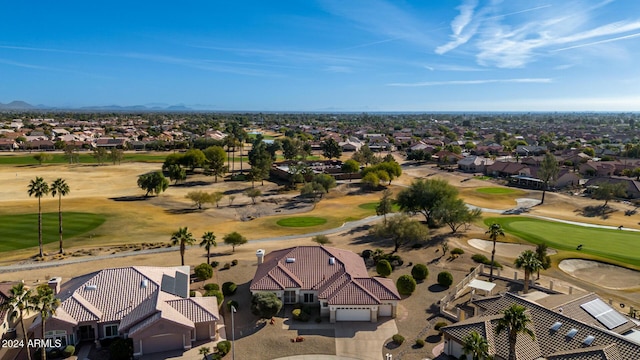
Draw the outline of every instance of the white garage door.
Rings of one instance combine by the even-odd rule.
[[[164,335],[160,335],[142,339],[142,348],[143,354],[147,354],[172,350],[183,350],[183,338],[182,334],[168,334]]]
[[[342,309],[338,308],[336,311],[336,321],[370,321],[370,309],[352,309],[348,308]]]
[[[379,308],[379,316],[392,316],[392,305],[380,305]]]

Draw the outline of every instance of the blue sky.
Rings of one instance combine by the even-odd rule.
[[[215,110],[286,111],[640,111],[640,0],[557,0],[416,0],[394,1],[373,0],[217,1],[39,1],[11,1],[3,5],[3,19],[0,23],[0,103],[21,99],[32,104],[59,106],[179,104]]]

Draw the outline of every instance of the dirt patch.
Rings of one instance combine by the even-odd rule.
[[[514,258],[518,257],[523,251],[527,250],[531,250],[535,251],[535,246],[529,245],[508,243],[496,242],[496,255],[501,256],[507,257]],[[492,250],[492,241],[485,240],[479,239],[471,239],[467,241],[469,245],[477,249],[490,253]],[[554,249],[548,249],[547,252],[548,255],[553,255],[557,253]]]
[[[628,269],[618,266],[590,260],[576,259],[567,259],[559,262],[559,268],[566,273],[572,276],[608,289],[621,290],[635,288],[629,284],[637,284],[637,280],[640,272]]]

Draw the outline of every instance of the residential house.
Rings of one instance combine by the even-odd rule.
[[[516,153],[520,156],[535,156],[542,155],[547,152],[547,147],[545,146],[534,146],[522,145],[518,145],[516,148]]]
[[[376,322],[379,317],[395,317],[398,302],[401,298],[394,283],[391,279],[369,276],[363,259],[353,252],[332,247],[316,246],[299,246],[275,251],[265,255],[264,250],[258,250],[258,267],[249,288],[252,294],[260,292],[273,292],[286,304],[319,304],[321,316],[329,316],[330,322],[343,321],[365,321]]]
[[[339,142],[339,146],[340,146],[343,152],[345,152],[358,151],[364,144],[363,142],[358,139],[354,137],[350,137],[344,141]]]
[[[134,356],[173,350],[186,350],[191,348],[193,342],[201,340],[212,340],[216,338],[216,326],[219,318],[217,298],[213,297],[189,297],[189,267],[156,267],[132,266],[128,267],[107,269],[76,277],[68,281],[60,286],[61,278],[53,278],[48,282],[62,302],[55,313],[46,323],[46,338],[60,339],[63,344],[77,344],[83,341],[96,341],[120,337],[133,339]],[[40,334],[41,320],[38,316],[30,328],[37,338]]]
[[[632,199],[636,199],[640,198],[640,181],[631,178],[623,177],[597,177],[590,179],[585,183],[585,187],[596,187],[600,184],[605,183],[609,183],[614,184],[621,183],[625,185],[626,198]]]
[[[18,148],[18,146],[15,140],[6,138],[0,138],[0,150],[8,151],[12,151]]]
[[[509,293],[473,301],[477,315],[441,329],[444,335],[444,353],[457,359],[464,354],[462,349],[465,337],[474,331],[478,333],[487,340],[490,354],[497,360],[507,360],[509,353],[508,330],[497,334],[496,328],[504,310],[516,303],[526,308],[525,314],[532,320],[526,327],[534,333],[533,338],[525,334],[518,334],[516,345],[516,354],[518,360],[530,360],[545,359],[552,360],[603,359],[636,359],[640,353],[640,345],[635,323],[612,308],[593,293],[570,299],[568,295],[550,295],[534,301]]]
[[[481,156],[477,156],[469,156],[462,159],[458,161],[458,167],[461,171],[465,172],[478,173],[485,173],[486,167],[494,163],[494,161],[490,159]]]
[[[436,152],[433,156],[434,160],[435,158],[439,164],[457,164],[458,161],[464,158],[462,155],[454,153],[454,152],[443,150]]]
[[[96,148],[105,148],[109,149],[114,148],[122,149],[126,147],[129,141],[128,139],[124,138],[108,138],[104,137],[106,138],[100,138],[96,139],[95,144]]]
[[[615,166],[613,163],[609,162],[592,161],[588,161],[588,162],[581,164],[579,168],[579,173],[585,176],[592,176],[599,177],[610,176],[614,175],[615,171]]]

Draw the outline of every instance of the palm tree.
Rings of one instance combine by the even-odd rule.
[[[541,278],[540,277],[540,270],[545,270],[550,268],[551,266],[551,259],[549,255],[547,255],[548,246],[544,243],[541,243],[536,246],[536,251],[535,249],[536,255],[537,257],[540,261],[542,265],[542,268],[537,270],[537,279]]]
[[[191,232],[189,232],[187,227],[182,227],[184,228],[179,228],[179,230],[173,233],[171,237],[171,246],[180,245],[181,265],[184,266],[184,256],[186,248],[186,245],[192,245],[196,242]]]
[[[69,186],[63,178],[58,178],[52,183],[51,188],[51,193],[53,197],[58,196],[59,204],[59,217],[58,215],[59,221],[59,253],[63,255],[63,235],[62,237],[63,231],[62,222],[61,201],[61,197],[69,194],[70,190]]]
[[[34,309],[40,314],[41,320],[41,331],[42,339],[45,339],[45,324],[47,319],[56,314],[56,310],[60,304],[60,299],[56,298],[51,288],[47,284],[43,284],[38,286],[36,295],[33,297]],[[46,350],[45,352],[44,344],[41,352],[42,360],[46,360]]]
[[[493,275],[494,263],[495,253],[496,241],[498,236],[505,236],[504,232],[500,224],[494,223],[489,226],[489,230],[485,233],[490,235],[489,236],[493,243],[491,258],[490,271],[490,276],[489,281],[492,282],[493,280]]]
[[[470,354],[472,355],[472,360],[484,360],[489,358],[489,345],[486,339],[477,332],[473,330],[470,334],[463,339],[463,347],[462,349],[465,355]]]
[[[33,309],[32,301],[31,290],[26,288],[23,283],[18,283],[11,288],[10,292],[11,296],[6,302],[2,304],[3,308],[7,309],[12,319],[19,318],[24,340],[24,346],[27,353],[28,360],[31,360],[31,355],[30,350],[27,346],[28,342],[28,335],[24,323],[24,314]]]
[[[210,251],[211,247],[216,247],[217,245],[216,240],[215,242],[216,237],[213,232],[209,231],[210,232],[205,232],[202,237],[202,241],[200,242],[200,246],[202,247],[204,246],[207,251],[207,263],[210,264]]]
[[[42,259],[43,255],[42,228],[41,198],[49,193],[49,187],[42,177],[36,177],[36,179],[30,181],[28,188],[28,193],[29,197],[34,196],[38,198],[38,229],[39,251],[39,255]]]
[[[535,339],[535,334],[527,326],[531,321],[530,317],[525,313],[526,307],[517,304],[513,304],[510,308],[504,310],[503,314],[503,318],[499,319],[496,328],[495,327],[496,334],[500,334],[503,330],[508,332],[509,347],[509,353],[508,360],[516,360],[516,348],[517,336],[521,333],[529,335],[533,339]]]
[[[514,262],[514,265],[519,269],[524,269],[525,273],[524,284],[524,294],[528,294],[530,277],[531,273],[538,271],[542,268],[542,264],[538,258],[536,253],[532,250],[527,250],[522,252]]]

